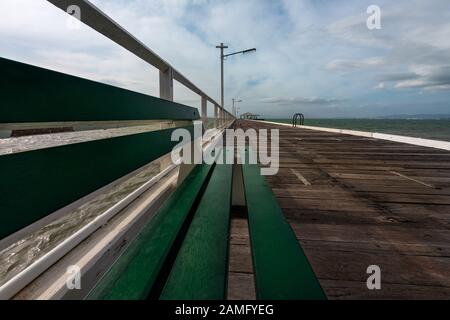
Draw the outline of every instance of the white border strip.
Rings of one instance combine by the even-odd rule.
[[[308,129],[313,130],[329,132],[359,136],[372,138],[391,141],[415,145],[434,148],[450,151],[450,142],[444,141],[427,139],[396,135],[380,133],[376,133],[344,129],[328,128],[324,127],[308,126],[303,125],[301,126],[297,126],[296,128]],[[250,121],[254,121],[271,124],[286,126],[293,128],[292,124],[273,122],[269,121],[255,120],[248,120]]]

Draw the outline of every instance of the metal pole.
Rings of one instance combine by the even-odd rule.
[[[228,46],[226,46],[222,43],[218,46],[216,46],[216,48],[220,48],[221,70],[221,105],[223,109],[224,107],[224,49],[228,48]]]
[[[223,109],[224,107],[224,64],[223,47],[223,43],[221,43],[221,103]]]
[[[233,97],[232,102],[232,113],[235,117],[236,116],[235,107],[235,100]]]
[[[220,48],[221,52],[220,54],[221,64],[221,102],[222,108],[225,108],[224,103],[224,61],[225,57],[231,56],[233,55],[242,53],[243,54],[256,51],[256,48],[249,49],[224,55],[224,49],[228,48],[228,46],[226,46],[222,43],[218,46],[216,46],[216,48]],[[232,109],[232,113],[234,113],[233,111]]]
[[[237,106],[237,103],[242,102],[242,99],[238,100],[235,98],[233,98],[232,101],[232,115],[236,117],[237,113],[238,106],[237,108],[236,104]]]

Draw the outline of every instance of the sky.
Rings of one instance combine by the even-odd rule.
[[[266,118],[290,118],[296,112],[303,112],[308,118],[361,117],[376,117],[393,115],[450,114],[450,2],[446,0],[344,0],[104,0],[92,0],[94,4],[167,61],[216,101],[220,101],[220,67],[219,50],[214,47],[222,42],[229,46],[228,53],[256,47],[256,53],[229,57],[225,62],[225,107],[230,110],[232,98],[241,99],[238,111],[257,113]],[[68,15],[45,0],[0,0],[0,56],[102,82],[155,96],[159,94],[158,70],[88,27],[70,28]],[[200,97],[176,82],[174,88],[175,101],[196,107],[200,106]],[[370,15],[366,10],[372,4],[381,8],[381,29],[368,29],[366,22]],[[208,104],[208,114],[212,113],[213,106]]]

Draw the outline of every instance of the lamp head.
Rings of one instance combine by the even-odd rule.
[[[256,48],[252,48],[250,49],[245,50],[241,53],[245,54],[248,53],[256,52]]]

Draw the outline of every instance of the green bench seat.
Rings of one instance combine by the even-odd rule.
[[[198,300],[221,300],[226,298],[228,263],[228,244],[230,217],[232,182],[232,165],[218,164],[215,168],[181,248],[160,299]]]
[[[284,300],[294,300],[309,299],[316,300],[327,299],[303,251],[300,246],[292,229],[284,217],[271,188],[268,185],[264,177],[260,175],[260,166],[251,164],[242,164],[244,186],[246,201],[254,271],[256,292],[257,299]]]
[[[197,165],[176,190],[165,202],[152,219],[143,229],[100,281],[88,297],[88,299],[137,300],[147,299],[155,288],[161,272],[170,252],[173,247],[180,232],[197,200],[212,169],[212,165]]]
[[[209,165],[202,164],[196,166],[183,182],[158,211],[155,216],[130,245],[102,279],[88,298],[95,299],[142,299],[185,300],[226,300],[227,286],[230,214],[231,208],[233,169],[232,165],[221,164]],[[257,299],[284,299],[288,300],[307,299],[327,299],[314,273],[289,224],[285,219],[272,191],[261,174],[259,165],[243,164],[242,170],[248,218]]]

